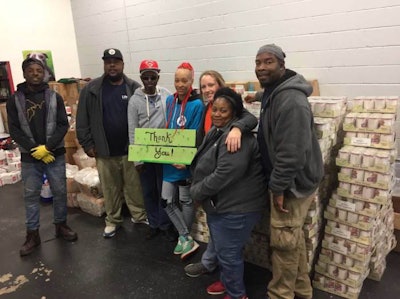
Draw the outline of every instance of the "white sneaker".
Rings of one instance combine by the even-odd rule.
[[[107,225],[104,230],[103,235],[104,238],[113,238],[111,237],[115,236],[116,232],[118,228],[118,226],[109,226]]]
[[[135,224],[142,224],[149,225],[148,219],[147,218],[143,220],[135,220],[132,216],[131,221]]]

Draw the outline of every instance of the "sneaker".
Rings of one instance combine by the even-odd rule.
[[[107,225],[104,230],[103,235],[104,238],[111,238],[115,236],[116,232],[119,227],[117,226],[111,226]]]
[[[193,239],[191,236],[188,236],[182,244],[182,252],[181,257],[182,261],[184,259],[193,253],[199,248],[199,244],[195,241]]]
[[[183,250],[183,243],[186,241],[184,236],[179,236],[177,244],[174,249],[174,253],[175,255],[179,255],[182,254]]]
[[[198,263],[192,263],[187,265],[184,269],[187,276],[192,277],[198,277],[202,275],[211,272],[200,262]]]
[[[131,221],[135,224],[142,224],[149,225],[148,219],[147,218],[145,219],[139,220],[135,220],[132,216]]]
[[[218,280],[218,281],[215,282],[207,287],[207,293],[211,295],[217,295],[224,294],[226,291],[226,289],[222,282]],[[229,299],[229,295],[228,298]]]

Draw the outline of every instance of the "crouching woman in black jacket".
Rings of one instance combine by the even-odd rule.
[[[191,188],[191,196],[201,203],[207,214],[207,220],[212,241],[214,243],[221,271],[220,280],[207,288],[227,291],[226,299],[247,298],[243,278],[244,263],[242,254],[243,248],[254,226],[261,217],[261,211],[266,208],[266,187],[262,170],[259,151],[256,138],[250,133],[243,133],[241,149],[234,153],[228,152],[225,144],[226,136],[229,132],[232,124],[242,113],[243,107],[241,96],[229,88],[221,88],[216,92],[211,113],[213,127],[205,137],[192,163],[193,180]]]

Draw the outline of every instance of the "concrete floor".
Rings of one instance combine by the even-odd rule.
[[[79,240],[73,244],[54,238],[54,227],[52,223],[52,204],[42,204],[40,233],[42,241],[41,246],[32,254],[22,259],[19,255],[19,249],[25,239],[24,210],[22,195],[22,183],[0,187],[0,231],[1,235],[0,276],[0,298],[21,299],[85,298],[130,299],[195,299],[214,298],[219,299],[224,296],[209,296],[205,290],[206,286],[218,279],[218,272],[197,278],[189,278],[184,274],[183,267],[190,262],[198,261],[206,245],[201,244],[201,250],[187,261],[182,262],[179,257],[172,254],[175,244],[167,241],[160,236],[148,241],[144,238],[146,226],[132,224],[127,216],[123,226],[114,238],[105,240],[102,236],[104,219],[89,215],[77,209],[69,209],[68,224],[79,233]],[[400,253],[391,253],[387,259],[387,269],[381,282],[366,280],[359,298],[364,299],[393,299],[400,298]],[[250,264],[246,264],[245,271],[246,288],[250,299],[265,299],[266,286],[272,275],[268,271]],[[315,290],[313,299],[340,298],[324,292]]]

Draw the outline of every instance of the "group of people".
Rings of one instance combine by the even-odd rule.
[[[109,238],[114,237],[123,220],[121,212],[124,201],[132,215],[131,222],[148,224],[146,238],[150,239],[161,233],[176,244],[173,253],[185,259],[200,247],[190,234],[197,204],[202,206],[207,215],[207,222],[210,232],[210,240],[200,262],[187,265],[184,270],[188,276],[195,277],[220,269],[220,279],[206,288],[210,295],[226,294],[225,299],[247,298],[243,277],[244,267],[242,251],[263,211],[269,210],[271,225],[270,238],[273,277],[268,286],[268,298],[312,298],[312,287],[308,274],[305,241],[302,229],[309,206],[323,175],[322,157],[314,130],[313,118],[307,98],[313,89],[302,76],[285,67],[285,53],[275,44],[261,46],[256,55],[255,73],[263,89],[259,121],[243,107],[242,97],[227,86],[220,73],[210,70],[200,74],[199,91],[193,88],[194,70],[190,63],[182,62],[175,71],[174,94],[158,85],[161,70],[156,60],[143,60],[139,67],[142,85],[128,78],[124,73],[123,55],[117,48],[106,49],[103,54],[104,74],[88,83],[80,94],[76,122],[77,137],[87,155],[95,158],[104,194],[106,215],[103,236]],[[17,91],[7,104],[11,137],[20,145],[26,214],[27,238],[20,251],[21,256],[30,254],[40,243],[39,229],[39,198],[42,174],[47,174],[54,197],[54,220],[57,235],[74,242],[78,236],[66,223],[65,163],[63,141],[68,125],[62,98],[50,90],[43,80],[44,70],[39,61],[32,58],[23,61],[24,83],[18,85]],[[135,128],[195,129],[197,152],[190,165],[176,164],[160,164],[128,160],[128,146],[135,143]],[[257,138],[253,133],[258,123]]]

